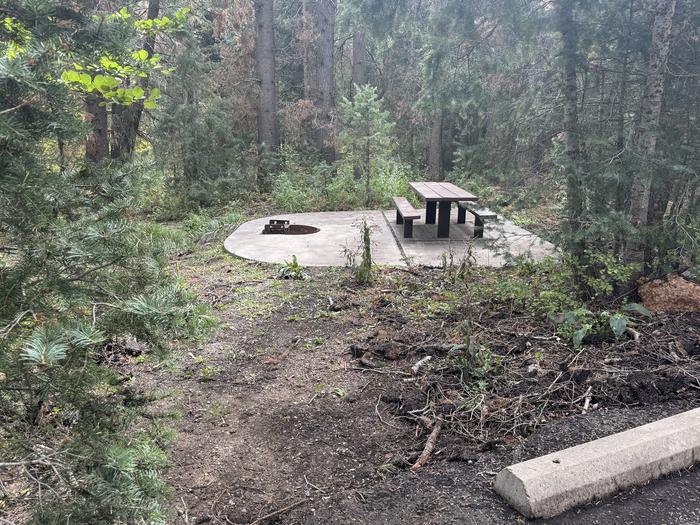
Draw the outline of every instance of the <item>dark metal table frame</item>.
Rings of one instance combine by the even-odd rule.
[[[410,185],[413,190],[426,204],[426,213],[425,224],[435,224],[437,214],[437,238],[449,238],[449,233],[452,203],[455,202],[475,202],[479,200],[476,196],[449,182],[411,182]]]

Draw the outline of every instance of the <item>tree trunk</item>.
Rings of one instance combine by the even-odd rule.
[[[632,34],[632,26],[634,19],[634,10],[635,0],[629,0],[628,9],[626,33],[620,36],[617,42],[620,52],[619,59],[622,65],[619,81],[618,97],[616,110],[616,164],[620,174],[624,173],[626,158],[624,154],[626,147],[626,135],[627,95],[629,79],[629,74]],[[629,204],[629,180],[619,175],[614,192],[614,206],[616,211],[623,213],[627,211]],[[615,253],[619,255],[625,247],[625,239],[618,235],[615,239],[613,249]]]
[[[111,157],[124,161],[130,159],[135,148],[137,136],[144,107],[142,101],[136,101],[129,106],[123,106],[115,104],[112,107],[112,124]],[[154,19],[159,16],[160,6],[160,0],[148,0],[147,19]],[[144,41],[144,48],[147,52],[149,58],[154,54],[156,34],[149,34]],[[149,78],[140,78],[137,84],[145,90],[148,86]]]
[[[304,89],[305,97],[313,102],[316,109],[317,121],[314,132],[314,142],[325,160],[331,164],[336,159],[332,119],[335,106],[335,79],[334,48],[336,5],[335,0],[304,0],[303,9],[305,25],[308,31],[313,37],[306,47],[304,54]]]
[[[633,140],[633,147],[641,161],[640,173],[633,182],[630,197],[629,217],[632,224],[642,230],[648,225],[654,169],[651,164],[655,155],[659,131],[659,123],[664,91],[665,75],[670,49],[673,19],[677,0],[657,0],[655,4],[655,14],[652,32],[652,45],[645,89],[641,104],[639,121]],[[644,259],[645,248],[641,242],[632,242],[628,244],[626,257],[630,261],[639,262]],[[659,202],[656,207],[664,207]],[[657,213],[655,221],[660,220]]]
[[[353,34],[352,61],[352,76],[351,97],[355,96],[357,88],[365,85],[367,81],[366,78],[366,58],[367,54],[365,44],[365,36],[363,31],[356,29]],[[354,180],[361,180],[363,169],[357,162],[353,168]],[[369,166],[369,145],[367,144],[365,148],[364,156],[366,157],[364,165]],[[366,205],[369,206],[370,196],[369,191],[369,182],[367,182],[366,191],[367,195],[366,200]]]
[[[277,115],[277,88],[275,72],[273,15],[274,5],[274,0],[256,0],[254,4],[255,8],[256,32],[256,49],[255,56],[257,73],[260,85],[259,90],[258,119],[258,139],[260,145],[265,145],[270,148],[275,148],[279,145]]]
[[[443,113],[442,134],[442,173],[449,172],[453,169],[454,161],[454,142],[456,114],[450,111],[446,111]]]
[[[629,65],[630,46],[632,35],[632,26],[634,14],[634,0],[629,0],[627,27],[626,35],[618,40],[618,44],[622,50],[620,59],[622,63],[622,69],[620,75],[618,98],[616,130],[616,142],[617,154],[620,155],[625,147],[625,116],[627,112],[628,71]]]
[[[365,35],[363,31],[356,29],[353,34],[352,61],[352,80],[351,95],[354,96],[356,88],[365,85],[367,81],[367,52],[365,44]]]
[[[557,22],[562,41],[562,49],[563,75],[562,82],[564,109],[563,128],[564,134],[566,162],[566,178],[569,233],[575,237],[581,227],[581,220],[583,216],[585,203],[582,182],[580,178],[581,168],[580,132],[578,117],[577,55],[578,40],[577,29],[574,17],[573,8],[574,0],[559,0],[556,9]],[[582,255],[584,247],[580,242],[571,242],[571,251],[576,256]]]
[[[443,180],[443,158],[442,135],[443,113],[441,109],[437,109],[434,114],[431,126],[428,153],[428,172],[431,180],[438,181]]]
[[[86,95],[85,104],[85,109],[87,116],[91,124],[91,132],[86,139],[85,152],[86,159],[93,162],[98,162],[109,156],[109,143],[108,128],[107,109],[103,97],[94,93]]]

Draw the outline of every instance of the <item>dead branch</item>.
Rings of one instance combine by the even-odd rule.
[[[411,468],[411,471],[416,471],[428,462],[433,451],[440,433],[442,426],[442,420],[438,419],[435,424],[431,433],[428,438],[425,448],[417,460]]]
[[[429,355],[424,357],[414,364],[412,368],[411,369],[413,374],[416,375],[423,366],[429,362],[432,358],[433,357]]]
[[[270,513],[257,519],[250,523],[250,525],[257,525],[261,524],[270,519],[285,513],[299,506],[307,501],[306,499],[301,499],[283,508],[276,511]]]

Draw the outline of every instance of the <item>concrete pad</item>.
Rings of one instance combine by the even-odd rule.
[[[381,211],[361,211],[359,212],[344,212],[284,213],[247,222],[239,226],[224,242],[225,249],[235,255],[248,259],[271,263],[280,264],[296,255],[299,263],[305,266],[342,266],[346,264],[345,248],[357,253],[361,245],[360,227],[364,218],[372,228],[372,253],[375,263],[394,266],[405,266],[402,254]],[[262,235],[263,227],[272,218],[289,220],[293,224],[302,224],[316,227],[320,229],[318,233],[303,235]]]
[[[486,222],[483,238],[473,239],[474,220],[472,215],[467,213],[467,224],[457,224],[457,208],[453,206],[449,239],[437,238],[437,227],[434,223],[426,225],[424,219],[414,221],[413,239],[403,239],[402,226],[395,224],[395,213],[392,209],[384,212],[386,217],[406,256],[412,263],[433,266],[441,265],[444,253],[457,264],[465,257],[470,249],[473,261],[477,266],[502,267],[512,258],[518,256],[527,256],[535,260],[540,260],[547,256],[556,256],[556,249],[554,245],[519,227],[500,216],[497,221]]]
[[[555,246],[505,220],[486,224],[484,239],[473,239],[473,222],[463,225],[456,224],[456,207],[454,207],[449,239],[437,239],[437,225],[426,225],[423,220],[414,222],[414,239],[404,239],[402,225],[395,225],[395,210],[303,213],[295,214],[285,213],[253,220],[239,226],[225,241],[224,246],[230,253],[248,259],[279,264],[295,255],[301,264],[307,266],[341,266],[346,264],[345,249],[358,253],[361,246],[360,225],[365,218],[372,227],[372,252],[375,263],[390,266],[406,266],[407,261],[416,265],[439,266],[445,254],[458,264],[470,249],[476,265],[500,267],[508,261],[509,256],[528,255],[536,259],[556,254]],[[262,235],[263,226],[273,218],[290,220],[292,224],[303,224],[320,228],[318,233],[306,235]]]
[[[622,489],[643,484],[667,474],[690,467],[700,460],[700,407],[680,414],[551,454],[506,467],[496,477],[494,490],[522,514],[529,518],[552,517],[575,506],[608,496]]]

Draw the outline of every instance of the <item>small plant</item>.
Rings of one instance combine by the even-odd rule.
[[[191,358],[192,358],[194,363],[196,364],[200,364],[204,363],[205,359],[204,356],[198,355],[200,356],[195,356],[194,354],[190,353]]]
[[[575,349],[580,349],[583,345],[587,337],[596,335],[606,337],[613,337],[618,340],[632,323],[628,316],[619,312],[613,313],[606,311],[601,311],[596,314],[584,308],[580,308],[565,313],[560,318],[560,325],[556,332],[563,337],[570,339]]]
[[[223,368],[216,366],[206,366],[201,369],[200,375],[200,381],[212,381],[216,375],[222,372]]]
[[[306,280],[310,278],[304,267],[298,262],[296,255],[293,255],[291,261],[285,261],[278,271],[278,278],[296,280]]]
[[[352,249],[346,245],[341,247],[341,252],[344,257],[346,262],[345,265],[348,268],[356,268],[357,251]]]
[[[601,253],[588,250],[585,253],[582,261],[572,262],[573,267],[581,277],[585,286],[593,298],[611,296],[617,287],[628,285],[635,271],[639,270],[639,266],[635,264],[627,264],[621,261],[620,257],[610,253]]]
[[[361,229],[362,239],[362,250],[360,263],[356,272],[356,279],[358,284],[365,285],[369,284],[373,281],[371,246],[370,226],[368,225],[366,220],[363,220]]]
[[[340,398],[344,397],[347,393],[346,390],[340,387],[338,387],[333,390],[333,395]]]

